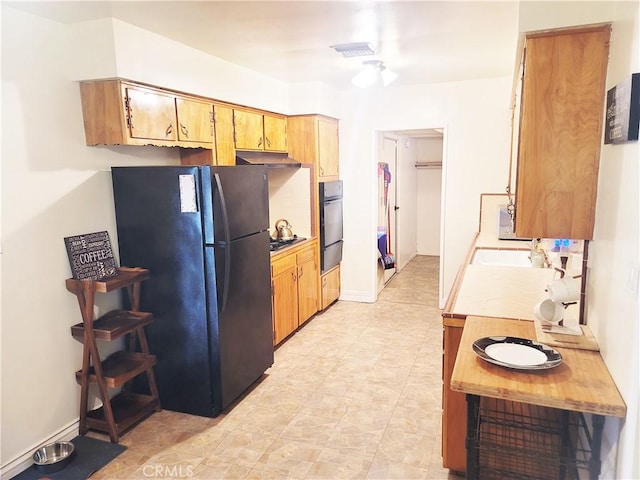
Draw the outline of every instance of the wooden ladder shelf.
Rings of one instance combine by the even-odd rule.
[[[71,335],[83,344],[82,369],[76,372],[76,379],[81,387],[79,432],[82,436],[90,429],[108,433],[111,441],[117,443],[122,433],[153,412],[161,409],[153,368],[156,362],[155,356],[150,354],[144,328],[153,321],[152,314],[139,311],[141,282],[149,278],[149,270],[140,268],[120,267],[116,276],[96,281],[86,280],[66,279],[66,290],[76,295],[82,316],[82,322],[71,327]],[[113,310],[94,320],[94,302],[96,293],[105,293],[126,287],[132,310]],[[127,350],[115,352],[104,360],[100,357],[96,340],[112,341],[129,334]],[[128,392],[128,383],[140,374],[146,374],[150,395]],[[88,410],[88,390],[91,384],[97,385],[103,406],[93,410]],[[110,399],[108,389],[123,387],[121,392]]]

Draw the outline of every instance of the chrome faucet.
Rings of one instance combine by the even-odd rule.
[[[531,240],[530,254],[530,258],[533,258],[536,253],[538,253],[538,248],[541,241],[541,239],[539,238],[535,238]]]
[[[530,253],[529,257],[531,261],[533,267],[544,268],[545,264],[549,263],[548,259],[544,250],[540,248],[541,238],[534,238],[531,242]]]

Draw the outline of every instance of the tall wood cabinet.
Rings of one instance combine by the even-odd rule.
[[[287,127],[290,156],[303,163],[313,164],[315,168],[315,187],[313,191],[312,205],[318,206],[315,210],[313,219],[315,232],[320,232],[319,217],[319,182],[325,182],[339,180],[339,150],[338,131],[339,123],[337,119],[321,115],[312,114],[310,115],[296,115],[287,117]],[[319,288],[320,308],[324,309],[340,296],[340,269],[335,271],[324,273],[319,280]],[[320,254],[318,250],[318,259]]]
[[[522,237],[591,239],[593,235],[600,151],[602,140],[602,126],[610,31],[610,25],[550,31],[526,35],[521,97],[516,190],[516,233]]]

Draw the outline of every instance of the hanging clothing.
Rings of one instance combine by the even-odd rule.
[[[389,186],[391,182],[391,173],[388,163],[378,162],[378,190],[379,194],[377,238],[377,247],[379,251],[382,264],[385,269],[395,268],[395,260],[390,247],[391,245],[389,219],[390,219],[389,204]]]

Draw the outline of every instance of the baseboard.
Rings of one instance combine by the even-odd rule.
[[[364,303],[375,303],[376,298],[369,295],[360,291],[349,291],[341,290],[339,300],[344,301],[350,301]]]
[[[79,421],[76,420],[52,435],[40,443],[36,444],[14,459],[6,463],[0,467],[0,478],[5,479],[9,479],[17,475],[31,466],[33,463],[32,454],[39,448],[47,444],[59,441],[69,441],[78,435]]]

